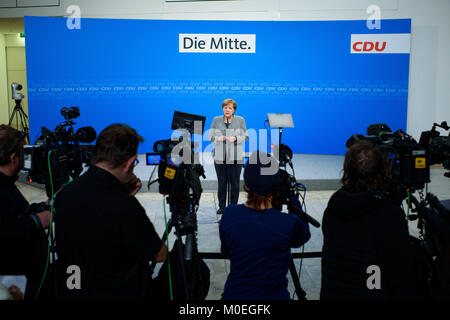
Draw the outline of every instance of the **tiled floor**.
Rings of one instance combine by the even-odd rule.
[[[220,242],[218,232],[218,223],[220,218],[216,214],[217,195],[213,193],[202,193],[200,207],[197,213],[198,225],[198,247],[200,252],[220,252]],[[308,299],[319,299],[321,273],[320,258],[303,259],[300,280],[302,287],[306,291]],[[137,197],[146,210],[157,231],[162,235],[165,229],[165,222],[163,206],[163,197],[156,193],[139,193]],[[220,299],[229,269],[229,262],[225,260],[206,260],[211,272],[211,284],[207,299]],[[307,191],[306,200],[307,212],[317,220],[321,222],[323,212],[333,191]],[[433,193],[441,200],[450,199],[450,179],[443,177],[444,169],[432,168],[431,173],[432,180],[428,191]],[[45,200],[45,193],[41,190],[25,184],[18,184],[21,191],[30,202],[36,202]],[[304,252],[321,251],[322,243],[322,234],[320,229],[311,227],[311,240],[304,247]],[[410,230],[412,235],[418,235],[414,222],[410,222]],[[293,295],[294,287],[290,276],[288,273],[289,285],[289,290]],[[297,258],[295,262],[298,272],[301,261]],[[245,195],[241,193],[240,202],[245,201]],[[173,231],[169,238],[170,243],[174,240]],[[170,214],[168,208],[166,214],[168,219]]]

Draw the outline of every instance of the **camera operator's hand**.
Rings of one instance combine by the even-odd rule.
[[[140,179],[135,175],[134,175],[132,179],[127,183],[126,182],[125,186],[132,196],[136,195],[138,193],[142,186],[142,183]]]
[[[229,142],[233,142],[232,143],[236,141],[237,139],[237,138],[233,136],[231,137],[226,138]]]
[[[50,223],[50,218],[51,214],[50,211],[46,210],[48,211],[43,211],[36,214],[36,215],[39,219],[41,223],[42,227],[43,228],[45,229],[49,227]]]
[[[137,181],[135,185],[135,189],[131,192],[131,196],[132,194],[133,196],[137,194],[141,188],[142,187],[142,183],[140,179],[137,179]]]
[[[226,136],[218,136],[217,139],[217,141],[222,142],[228,139],[227,138]]]
[[[13,300],[24,300],[24,296],[23,294],[17,286],[13,285],[8,288],[8,290],[9,292],[13,298]]]

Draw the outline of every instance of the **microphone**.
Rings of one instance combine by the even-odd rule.
[[[288,205],[288,211],[296,214],[304,221],[311,224],[312,225],[317,228],[321,227],[320,226],[320,223],[315,219],[306,213],[301,209],[289,202]]]
[[[279,156],[280,166],[285,166],[287,162],[291,167],[292,169],[292,161],[293,153],[289,146],[285,145],[286,144],[281,144],[282,145],[279,145],[278,150]]]

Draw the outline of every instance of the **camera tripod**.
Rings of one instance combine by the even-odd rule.
[[[196,220],[196,216],[194,212],[190,212],[183,216],[179,214],[172,215],[168,222],[167,231],[161,239],[164,244],[173,227],[175,227],[175,234],[177,239],[172,250],[176,250],[176,263],[170,262],[171,267],[176,266],[171,271],[170,278],[175,282],[181,278],[181,283],[176,283],[173,298],[187,301],[200,300],[205,300],[207,293],[204,289],[209,287],[209,283],[204,287],[204,281],[209,282],[209,279],[203,279],[204,274],[201,269],[202,265],[197,248],[197,242],[195,232]],[[151,266],[152,272],[157,262],[153,262]],[[182,235],[185,235],[185,243],[182,242]]]
[[[30,143],[30,140],[28,124],[28,117],[21,105],[21,99],[16,99],[15,102],[15,106],[11,115],[8,125],[12,124],[15,117],[15,121],[16,129],[19,130],[23,131],[25,134],[26,144]]]

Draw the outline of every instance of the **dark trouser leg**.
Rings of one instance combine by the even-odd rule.
[[[225,209],[226,205],[227,187],[227,171],[226,164],[221,164],[215,163],[215,168],[217,176],[218,182],[218,193],[219,205],[219,209]]]
[[[229,164],[231,165],[227,165],[228,169],[229,179],[230,177],[231,191],[231,196],[230,203],[234,204],[238,204],[240,185],[240,177],[242,166],[242,164]]]

